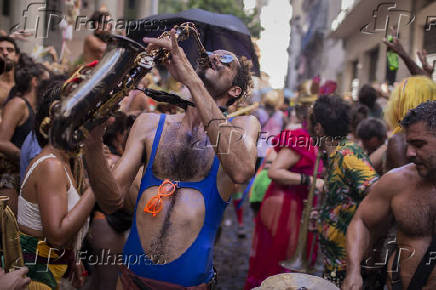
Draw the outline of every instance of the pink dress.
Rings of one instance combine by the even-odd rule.
[[[255,228],[250,255],[250,262],[248,275],[244,289],[251,289],[260,285],[267,277],[289,271],[279,265],[279,262],[288,259],[293,256],[298,242],[298,236],[303,206],[303,200],[307,198],[308,191],[308,187],[300,185],[290,186],[286,186],[280,185],[272,181],[268,188],[261,205],[260,211],[255,218]],[[308,146],[308,144],[312,144],[310,136],[305,129],[297,129],[293,130],[285,130],[275,137],[274,142],[274,149],[278,152],[284,147],[289,148],[300,155],[301,159],[289,170],[296,173],[301,173],[312,175],[316,158],[318,148],[313,146]],[[313,233],[309,232],[308,235],[307,254],[309,254],[313,237]],[[316,260],[317,244],[316,242],[313,252],[312,263]],[[322,172],[322,164],[321,162],[318,173]]]

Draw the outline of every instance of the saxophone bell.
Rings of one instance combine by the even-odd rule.
[[[126,37],[112,35],[108,45],[106,53],[96,67],[86,75],[82,73],[86,66],[79,69],[74,75],[78,75],[84,79],[77,87],[73,88],[72,93],[64,92],[65,96],[62,101],[59,109],[55,111],[54,116],[53,125],[51,129],[50,140],[55,147],[72,152],[76,152],[80,150],[81,142],[86,136],[90,130],[98,124],[108,116],[110,112],[115,110],[118,104],[124,96],[128,94],[128,89],[136,85],[139,81],[154,65],[153,59],[144,54],[145,48],[140,44]]]
[[[3,267],[6,273],[15,270],[24,266],[24,261],[20,241],[20,236],[18,224],[16,220],[15,216],[12,211],[7,204],[10,198],[6,196],[0,196],[0,241],[1,245],[0,250],[1,250],[0,261],[3,260]]]

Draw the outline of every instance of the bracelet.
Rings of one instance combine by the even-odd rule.
[[[310,183],[310,177],[308,175],[304,174],[302,174],[303,178],[302,186],[303,185],[304,185],[308,186]]]
[[[304,183],[304,174],[302,173],[300,173],[300,185],[303,185]]]

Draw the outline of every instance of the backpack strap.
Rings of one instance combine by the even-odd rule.
[[[436,252],[436,239],[434,234],[432,240],[425,254],[421,260],[414,274],[408,287],[408,290],[419,290],[426,286],[428,279],[434,268],[436,264],[436,260],[431,258],[431,254]]]

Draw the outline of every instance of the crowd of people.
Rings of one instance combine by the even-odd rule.
[[[248,273],[243,289],[254,289],[270,276],[303,270],[291,268],[289,260],[300,254],[306,262],[306,271],[330,281],[343,289],[384,289],[386,284],[392,289],[433,289],[436,285],[435,260],[431,253],[436,251],[434,216],[436,210],[436,84],[430,77],[434,68],[427,64],[425,53],[419,54],[424,67],[419,67],[403,51],[397,39],[386,44],[402,58],[412,75],[398,83],[390,93],[380,91],[370,84],[363,85],[355,101],[337,95],[335,81],[326,81],[322,86],[319,77],[301,83],[294,99],[283,98],[277,90],[262,91],[252,112],[240,110],[249,103],[253,88],[250,60],[219,48],[209,54],[209,66],[193,68],[171,31],[169,39],[144,38],[144,44],[168,50],[171,56],[165,65],[170,77],[155,68],[140,81],[138,88],[164,89],[196,104],[183,109],[175,103],[157,102],[139,90],[131,90],[103,124],[94,127],[84,140],[80,151],[72,152],[54,145],[52,129],[63,100],[84,80],[74,72],[85,68],[90,74],[106,51],[107,30],[99,26],[84,42],[83,65],[58,73],[21,52],[13,36],[0,36],[1,67],[0,82],[0,195],[9,197],[8,203],[17,220],[25,268],[7,273],[0,271],[0,289],[61,289],[66,277],[73,287],[88,289],[214,289],[218,276],[213,266],[213,249],[226,207],[233,202],[238,222],[238,238],[246,238],[241,204],[248,199],[255,217]],[[109,17],[109,13],[97,12],[92,17],[98,21]],[[305,206],[310,191],[314,196],[312,209]],[[302,223],[302,217],[309,217],[309,223]],[[386,263],[380,263],[379,258],[387,256]],[[308,232],[304,239],[299,235]]]
[[[436,84],[430,77],[434,69],[424,61],[424,69],[419,68],[406,54],[401,54],[410,69],[411,76],[398,83],[388,97],[387,105],[382,105],[387,95],[369,84],[363,85],[355,101],[346,100],[335,93],[336,87],[329,81],[319,88],[319,77],[301,84],[295,102],[293,118],[270,144],[276,153],[272,159],[264,158],[270,165],[256,174],[252,191],[253,199],[262,196],[259,211],[255,217],[255,229],[250,256],[250,266],[244,290],[259,286],[266,278],[282,273],[302,271],[321,276],[342,289],[383,289],[386,285],[391,289],[432,289],[435,285],[434,261],[430,258],[435,249],[434,240],[433,196],[435,192],[435,173],[434,150],[435,133],[434,129],[436,98]],[[307,238],[301,241],[303,211],[312,183],[315,195],[310,215]],[[314,174],[317,153],[322,156],[318,172]],[[303,253],[297,252],[298,242],[307,241]],[[306,260],[306,266],[294,262],[301,257]],[[389,45],[398,51],[402,48],[396,39],[396,47]],[[258,186],[267,182],[260,193]]]

